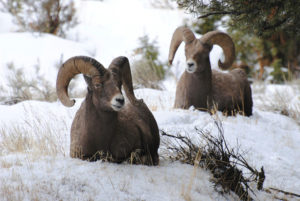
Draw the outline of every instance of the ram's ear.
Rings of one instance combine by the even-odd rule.
[[[109,69],[112,73],[114,75],[114,79],[121,83],[123,86],[127,97],[130,101],[133,104],[138,103],[138,101],[135,96],[133,89],[132,79],[130,67],[128,58],[123,56],[121,56],[116,58],[110,63]]]

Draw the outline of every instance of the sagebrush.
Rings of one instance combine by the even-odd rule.
[[[15,23],[19,26],[21,31],[30,31],[35,32],[48,33],[60,36],[65,38],[66,31],[71,28],[77,25],[78,23],[74,1],[62,0],[42,0],[38,1],[30,0],[0,0],[0,2],[3,6],[3,10],[11,14]]]
[[[159,60],[159,52],[158,47],[155,40],[151,42],[149,38],[146,34],[145,36],[139,38],[140,46],[134,50],[134,54],[140,59],[135,60],[132,65],[132,72],[133,82],[136,88],[137,87],[144,87],[149,88],[160,89],[160,82],[165,78],[166,72],[165,68],[164,67],[164,63]]]
[[[57,97],[55,83],[51,82],[47,76],[41,72],[41,65],[38,60],[37,63],[31,67],[35,72],[29,75],[28,72],[24,71],[25,68],[16,65],[12,62],[8,63],[6,67],[7,71],[6,78],[7,83],[6,87],[1,87],[0,96],[0,103],[9,105],[18,103],[27,100],[35,100],[51,102],[57,101]],[[77,75],[69,86],[69,93],[71,97],[80,98],[86,94],[86,90],[74,90],[79,77]],[[61,60],[56,64],[60,67]]]

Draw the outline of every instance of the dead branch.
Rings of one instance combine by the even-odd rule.
[[[267,189],[270,190],[271,190],[282,193],[286,195],[297,197],[300,197],[300,195],[298,194],[286,191],[271,187]]]
[[[224,136],[224,130],[221,121],[217,120],[213,121],[218,130],[218,136],[216,137],[212,136],[211,134],[195,127],[196,133],[206,142],[202,145],[196,144],[189,137],[178,134],[177,135],[173,135],[161,130],[161,135],[174,140],[171,142],[165,143],[167,149],[171,152],[169,156],[171,160],[177,160],[192,165],[196,165],[209,170],[213,176],[212,181],[215,185],[216,190],[221,193],[232,191],[236,193],[240,198],[242,200],[253,200],[249,193],[250,192],[255,195],[254,191],[249,184],[251,182],[257,182],[257,190],[262,190],[265,177],[263,166],[260,171],[250,165],[241,154],[239,148],[230,148]],[[241,166],[250,172],[249,176],[244,176],[243,171],[239,169]],[[222,191],[218,190],[218,186],[222,187]],[[200,154],[200,158],[196,158]]]

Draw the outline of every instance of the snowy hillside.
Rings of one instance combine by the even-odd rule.
[[[167,157],[163,146],[159,149],[160,163],[157,167],[125,164],[113,164],[105,162],[88,162],[69,158],[69,133],[73,118],[83,99],[78,99],[73,108],[65,108],[59,101],[51,103],[36,101],[26,101],[13,105],[0,105],[0,200],[131,200],[163,201],[172,200],[239,200],[233,193],[222,195],[216,192],[211,181],[212,177],[208,171],[178,162],[171,162]],[[36,73],[35,65],[39,64],[40,68],[39,74],[45,77],[50,83],[55,84],[59,63],[73,56],[80,55],[92,56],[107,67],[114,57],[122,55],[127,56],[131,63],[135,58],[132,50],[138,46],[138,38],[146,34],[152,39],[156,39],[160,48],[161,60],[166,61],[171,37],[175,28],[183,23],[183,19],[190,18],[184,11],[154,8],[147,0],[107,0],[101,1],[81,0],[76,2],[79,24],[67,33],[66,39],[47,34],[16,32],[17,28],[12,22],[8,14],[0,13],[0,89],[7,94],[12,94],[7,84],[8,71],[7,64],[13,62],[16,68],[22,68],[26,76],[34,77]],[[143,99],[153,113],[160,129],[173,134],[189,135],[193,140],[198,141],[195,127],[217,135],[218,131],[214,124],[214,118],[219,118],[224,128],[225,137],[231,147],[239,147],[250,164],[258,169],[263,165],[266,175],[264,188],[276,188],[295,193],[300,195],[300,90],[299,83],[287,85],[267,85],[263,83],[256,83],[252,85],[254,104],[253,116],[249,117],[240,116],[226,117],[219,113],[213,116],[201,111],[173,109],[175,94],[175,81],[169,77],[165,82],[165,90],[143,89],[134,90],[137,96]],[[254,200],[274,200],[273,196],[265,192],[255,191]],[[214,47],[210,57],[213,67],[221,56],[220,47]],[[173,63],[179,63],[184,61],[182,45]],[[76,84],[79,89],[85,88],[85,83],[79,80]],[[279,196],[291,201],[297,198],[284,195]]]

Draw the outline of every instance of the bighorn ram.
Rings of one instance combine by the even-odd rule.
[[[220,111],[225,112],[230,115],[240,111],[247,116],[252,115],[252,104],[253,106],[251,90],[246,74],[242,69],[236,69],[232,70],[228,73],[224,73],[211,69],[209,54],[214,44],[222,47],[225,57],[225,61],[223,62],[219,61],[219,67],[224,70],[228,69],[232,64],[235,58],[235,49],[234,44],[230,36],[220,31],[212,31],[205,34],[198,40],[190,29],[182,26],[176,29],[172,37],[169,52],[169,63],[172,64],[176,51],[183,40],[185,43],[186,68],[177,85],[176,92],[175,103],[174,107],[187,109],[191,106],[201,110],[209,110],[209,111],[215,107]]]
[[[64,63],[58,72],[56,86],[58,98],[65,106],[70,107],[74,105],[75,101],[70,99],[68,95],[68,86],[72,78],[78,74],[83,74],[88,87],[88,91],[85,99],[77,112],[72,124],[71,131],[71,135],[70,156],[72,157],[90,160],[96,160],[107,154],[111,156],[110,161],[117,162],[121,162],[129,158],[133,152],[138,152],[142,163],[150,165],[157,165],[159,160],[157,151],[159,146],[159,135],[157,123],[149,109],[141,100],[137,100],[134,94],[129,62],[126,57],[118,57],[113,60],[108,69],[105,69],[99,62],[92,58],[83,56],[77,56],[71,58]],[[127,98],[126,103],[121,91],[122,84]]]

